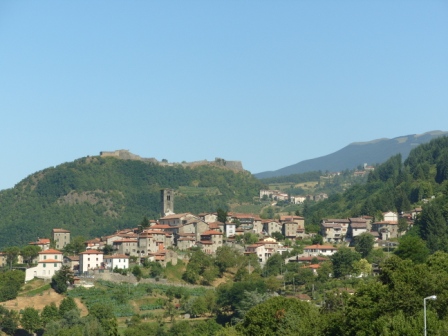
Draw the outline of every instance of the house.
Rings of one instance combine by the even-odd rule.
[[[263,229],[263,233],[266,235],[272,236],[273,233],[278,232],[278,233],[282,233],[282,225],[278,222],[274,220],[270,219],[268,220],[266,220],[262,221]]]
[[[74,271],[78,271],[79,269],[79,255],[77,256],[64,256],[63,259],[63,265],[67,265],[70,269]]]
[[[368,232],[367,224],[367,220],[362,218],[349,218],[349,224],[347,234],[347,238],[351,240],[352,240],[356,237],[364,233]]]
[[[138,256],[137,249],[138,251],[138,240],[136,239],[123,239],[119,240],[115,240],[113,243],[113,248],[116,254],[123,254],[135,256]]]
[[[226,238],[233,236],[235,236],[236,232],[236,224],[234,223],[227,222],[224,224],[225,230],[224,230]]]
[[[39,252],[38,261],[37,266],[30,268],[26,269],[25,274],[25,281],[31,280],[35,277],[46,279],[51,279],[55,273],[61,269],[63,261],[63,255],[60,251],[53,249],[47,249],[47,250]]]
[[[183,224],[186,224],[188,219],[190,219],[194,218],[198,219],[198,218],[190,213],[183,213],[179,214],[171,214],[163,217],[159,219],[159,224],[163,224],[171,226],[179,226]]]
[[[348,227],[350,222],[348,219],[323,219],[320,224],[321,230],[321,234],[325,241],[331,243],[339,243],[344,241],[348,231]]]
[[[314,244],[316,245],[312,245],[304,247],[304,256],[316,256],[321,255],[326,256],[330,256],[337,252],[337,248],[330,245],[324,245]]]
[[[80,274],[83,274],[90,271],[91,270],[97,269],[104,268],[103,257],[103,253],[102,251],[94,250],[86,250],[85,252],[81,252],[79,255],[79,270]]]
[[[215,254],[218,248],[222,246],[223,240],[223,233],[214,230],[210,230],[201,234],[200,239],[200,240],[196,242],[197,246],[198,246],[205,252],[203,253],[211,254]]]
[[[282,230],[282,234],[287,238],[292,239],[303,239],[305,236],[305,223],[304,217],[291,215],[284,215],[280,217],[280,222],[283,226]]]
[[[180,234],[177,239],[177,246],[179,250],[187,250],[194,246],[196,242],[195,235],[194,233],[187,233],[183,234]]]
[[[217,221],[218,219],[218,217],[216,213],[200,213],[198,216],[201,220],[207,223],[211,223]]]
[[[54,228],[52,231],[52,238],[56,249],[63,249],[66,245],[70,243],[70,232],[71,231],[60,228]]]
[[[246,247],[245,253],[246,255],[251,254],[256,254],[260,263],[261,263],[263,266],[266,262],[273,254],[278,253],[279,249],[279,246],[277,242],[274,238],[268,238],[261,240],[254,244],[247,246]]]
[[[289,221],[287,222],[282,222],[282,234],[283,234],[285,238],[289,239],[294,240],[297,238],[297,231],[299,227],[299,225],[297,222],[293,221]]]
[[[390,212],[385,212],[382,214],[383,218],[383,221],[398,221],[398,214],[394,212],[388,211]]]
[[[30,242],[29,245],[32,245],[40,247],[41,251],[44,251],[50,248],[50,239],[46,238],[37,238],[39,239],[35,242]]]
[[[398,221],[381,221],[377,222],[372,223],[372,231],[376,231],[379,235],[381,240],[387,240],[391,238],[397,238],[398,236]]]
[[[103,258],[104,267],[107,269],[112,270],[116,268],[119,269],[128,269],[129,267],[129,256],[122,254],[117,254],[113,255],[105,255]]]

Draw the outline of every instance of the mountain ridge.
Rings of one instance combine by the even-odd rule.
[[[392,156],[397,154],[401,154],[404,161],[407,157],[412,149],[421,144],[426,143],[437,137],[444,136],[448,136],[448,132],[439,130],[435,130],[419,134],[412,134],[403,136],[399,136],[391,139],[387,138],[376,139],[364,142],[354,142],[335,152],[317,158],[304,160],[292,165],[272,171],[268,171],[252,174],[258,179],[274,177],[303,173],[311,171],[341,171],[347,169],[353,169],[365,163],[372,164],[379,164],[385,162]]]

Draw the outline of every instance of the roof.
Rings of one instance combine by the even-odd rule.
[[[47,260],[42,260],[37,263],[62,263],[62,260],[52,259],[45,259]]]
[[[361,223],[354,222],[350,223],[350,226],[353,228],[367,228],[367,224],[365,223]]]
[[[70,231],[65,229],[59,228],[56,228],[52,229],[52,232],[55,233],[70,233]]]
[[[187,215],[192,215],[189,213],[183,213],[179,214],[174,214],[168,215],[162,218],[160,218],[160,220],[173,219],[179,219],[186,216]]]
[[[40,254],[62,254],[62,252],[58,250],[54,249],[46,249],[48,250],[37,252]]]
[[[332,249],[336,250],[337,248],[330,245],[326,245],[314,244],[316,245],[312,245],[304,247],[304,249]]]
[[[38,241],[29,243],[31,245],[43,245],[50,244],[50,239],[44,238],[40,238],[42,239],[38,239]]]
[[[105,254],[101,251],[95,250],[87,250],[85,251],[78,254]]]
[[[173,228],[170,225],[166,224],[157,224],[149,227],[151,228],[149,229],[168,229]]]
[[[117,254],[113,255],[104,255],[103,259],[129,259],[129,256],[122,254]]]
[[[349,223],[349,219],[323,219],[322,222],[325,223]]]
[[[79,256],[66,256],[63,258],[66,258],[72,261],[79,261],[80,257],[79,259]]]
[[[139,242],[135,239],[120,239],[122,240],[117,240],[113,241],[113,244],[124,243],[124,242],[133,243],[137,243]]]
[[[209,230],[204,232],[201,234],[201,236],[206,235],[223,235],[223,233],[213,230]]]

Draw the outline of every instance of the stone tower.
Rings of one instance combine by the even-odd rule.
[[[161,213],[162,217],[164,217],[171,214],[174,214],[174,190],[170,189],[162,189],[161,192],[161,201],[162,209]]]

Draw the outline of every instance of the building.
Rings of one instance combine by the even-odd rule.
[[[116,254],[114,255],[106,255],[103,257],[104,263],[104,267],[107,269],[112,270],[116,268],[119,269],[128,269],[129,267],[129,256],[122,254]]]
[[[103,253],[102,251],[94,250],[86,250],[85,252],[81,252],[79,255],[79,270],[80,274],[83,274],[90,271],[91,270],[97,269],[104,268],[103,257]]]
[[[66,245],[70,243],[70,232],[71,231],[60,228],[54,228],[52,231],[52,238],[56,249],[63,249]]]
[[[38,261],[37,266],[30,268],[26,269],[25,280],[26,281],[32,280],[34,277],[46,279],[51,279],[57,271],[61,269],[63,261],[63,255],[60,251],[53,249],[47,249],[47,250],[39,252]]]
[[[37,238],[39,239],[35,242],[28,243],[30,244],[28,245],[32,245],[40,247],[41,251],[44,251],[50,248],[50,239],[46,238]]]
[[[174,190],[170,189],[162,189],[161,192],[161,203],[162,207],[161,212],[162,217],[169,215],[174,214]]]
[[[200,240],[196,242],[197,246],[198,246],[207,254],[215,254],[218,248],[222,246],[223,244],[223,233],[214,230],[210,230],[201,234],[201,236]]]
[[[320,226],[321,228],[321,234],[325,241],[331,243],[339,243],[344,241],[347,235],[349,225],[350,221],[347,219],[323,219]]]
[[[316,245],[312,245],[304,247],[304,252],[303,256],[316,256],[320,255],[325,256],[330,256],[337,252],[337,248],[330,245],[324,245],[314,244]]]

